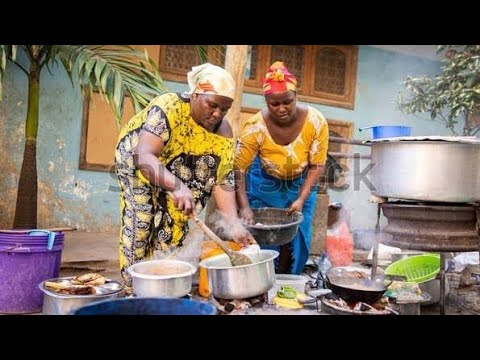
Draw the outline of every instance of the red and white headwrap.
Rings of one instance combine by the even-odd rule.
[[[191,71],[187,74],[187,78],[190,89],[190,94],[198,93],[199,94],[214,94],[224,96],[233,99],[235,92],[235,83],[232,76],[224,69],[218,66],[208,63],[207,63],[193,67]]]
[[[296,77],[288,71],[286,67],[283,62],[277,61],[272,64],[269,69],[267,73],[263,82],[263,94],[269,94],[277,92],[284,92],[289,90],[296,91],[297,83]]]

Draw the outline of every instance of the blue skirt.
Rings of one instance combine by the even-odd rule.
[[[268,174],[261,166],[260,160],[257,156],[246,174],[246,191],[251,209],[265,207],[288,208],[297,198],[307,175],[307,170],[296,178],[292,180],[280,180]],[[318,185],[311,192],[304,204],[302,212],[304,216],[304,221],[299,225],[299,230],[294,238],[290,243],[280,246],[260,246],[264,249],[272,249],[280,252],[288,250],[291,257],[290,261],[291,265],[289,270],[285,273],[297,274],[301,273],[308,259],[310,249],[312,230],[312,219],[314,214]],[[279,257],[275,261],[276,270],[278,273],[279,263]]]

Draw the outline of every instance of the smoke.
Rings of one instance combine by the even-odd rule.
[[[224,240],[232,240],[238,236],[248,231],[243,225],[238,217],[231,217],[229,218],[223,215],[220,211],[217,210],[211,214],[209,220],[209,224],[214,232],[221,238]]]
[[[190,222],[190,230],[183,242],[182,246],[172,246],[166,251],[154,251],[154,259],[173,259],[180,260],[188,262],[197,267],[199,263],[202,248],[202,244],[204,240],[204,233],[194,222]]]

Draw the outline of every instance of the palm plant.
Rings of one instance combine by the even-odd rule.
[[[124,106],[124,94],[129,93],[136,113],[148,104],[151,99],[165,91],[164,85],[157,66],[149,57],[147,53],[139,52],[126,45],[0,45],[0,101],[2,94],[2,84],[5,72],[9,69],[10,64],[16,65],[28,77],[28,100],[25,130],[25,146],[17,193],[17,198],[13,228],[37,228],[37,186],[36,143],[39,120],[40,76],[42,70],[46,68],[51,72],[51,67],[60,63],[65,69],[73,85],[81,87],[82,95],[97,90],[110,106],[118,123],[120,123]],[[28,63],[27,67],[17,60],[17,50],[23,51]]]

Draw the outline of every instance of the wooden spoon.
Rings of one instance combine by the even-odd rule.
[[[230,249],[223,240],[222,240],[204,223],[197,217],[193,216],[194,220],[209,238],[215,242],[219,246],[220,246],[230,259],[232,266],[239,266],[251,264],[253,263],[251,259],[246,255]]]

